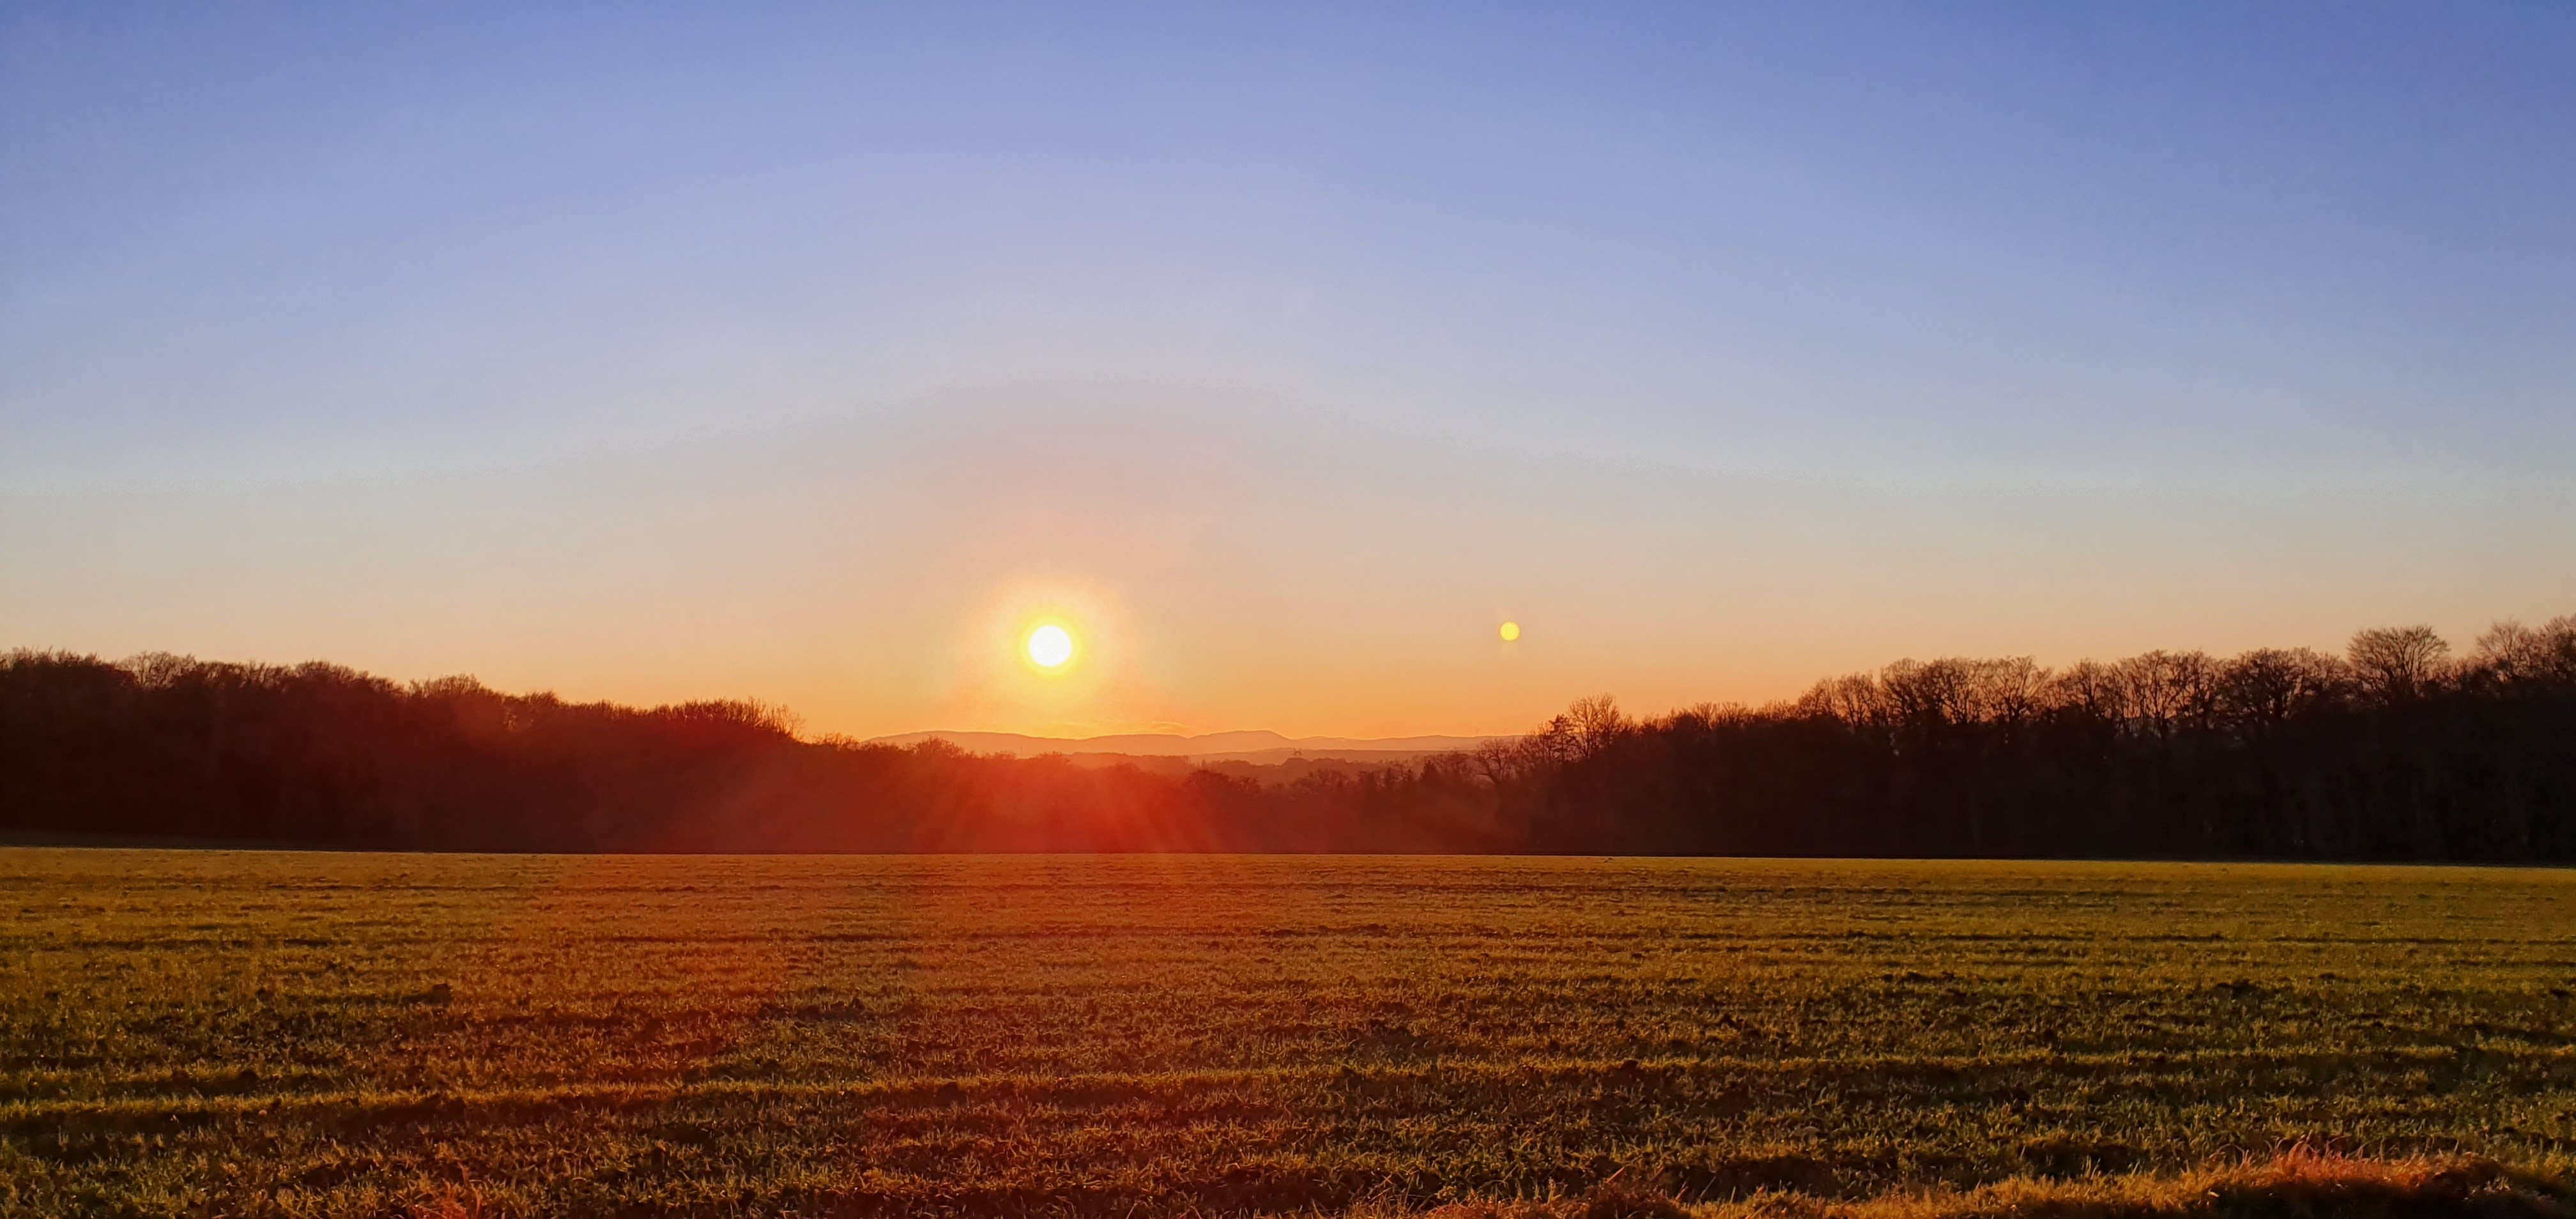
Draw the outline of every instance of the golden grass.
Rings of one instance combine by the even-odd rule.
[[[1474,1199],[1419,1209],[1379,1196],[1346,1211],[1346,1219],[2200,1219],[2568,1219],[2576,1214],[2576,1192],[2558,1178],[2469,1157],[2414,1157],[2387,1161],[2297,1149],[2274,1158],[2180,1174],[2135,1173],[2056,1180],[2020,1178],[1967,1190],[1916,1189],[1855,1201],[1767,1191],[1743,1199],[1695,1204],[1613,1179],[1568,1197],[1532,1200]],[[405,1206],[402,1219],[509,1219],[470,1185],[442,1187],[431,1198]]]
[[[1688,1204],[1667,1194],[1612,1181],[1570,1197],[1544,1200],[1471,1200],[1411,1211],[1380,1200],[1354,1209],[1353,1219],[2196,1219],[2565,1219],[2576,1214],[2576,1192],[2561,1178],[2472,1157],[2361,1158],[2298,1148],[2276,1157],[2176,1174],[2132,1173],[2062,1179],[2017,1178],[1966,1190],[1941,1188],[1894,1191],[1859,1201],[1768,1191],[1724,1202]]]
[[[577,858],[0,850],[0,1218],[401,1219],[413,1210],[494,1217],[1342,1215],[1372,1197],[1416,1210],[1483,1199],[1680,1199],[1707,1206],[2042,1206],[2042,1199],[2189,1198],[2160,1183],[2302,1142],[2409,1164],[2416,1155],[2559,1169],[2576,1137],[2576,873],[2536,870],[1553,859]]]

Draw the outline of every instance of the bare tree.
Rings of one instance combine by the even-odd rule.
[[[2469,664],[2496,680],[2510,684],[2540,681],[2565,682],[2576,681],[2576,616],[2559,616],[2535,629],[2512,620],[2500,622],[2479,638]]]
[[[2348,647],[2348,659],[2362,688],[2383,702],[2407,701],[2421,696],[2446,676],[2449,646],[2428,624],[2396,628],[2373,628],[2356,632]]]
[[[2223,664],[2218,687],[2220,711],[2227,720],[2242,729],[2267,734],[2326,699],[2346,680],[2347,669],[2341,660],[2306,648],[2282,649],[2267,648],[2248,651]]]
[[[2207,723],[2215,709],[2218,667],[2210,657],[2198,651],[2176,653],[2156,650],[2120,662],[2116,667],[2124,680],[2133,720],[2159,739],[2170,739],[2181,729]]]
[[[1579,755],[1588,757],[1599,754],[1619,737],[1635,727],[1634,722],[1620,712],[1613,697],[1606,693],[1577,700],[1559,720],[1567,726]]]
[[[1797,701],[1796,708],[1802,713],[1830,718],[1855,727],[1884,725],[1890,718],[1888,704],[1876,679],[1869,674],[1850,674],[1821,681]]]
[[[1968,661],[1968,704],[1973,719],[2016,727],[2033,719],[2046,707],[2052,675],[2028,657]]]
[[[1928,664],[1908,658],[1889,664],[1879,676],[1877,685],[1894,720],[1905,725],[1939,724],[1949,722],[1954,718],[1961,680],[1954,662],[1937,660]]]
[[[2125,674],[2116,667],[2088,659],[2080,661],[2058,674],[2049,682],[2047,695],[2052,706],[2081,714],[2094,720],[2114,724],[2124,723],[2130,716],[2130,697]]]
[[[1498,790],[1521,775],[1528,752],[1524,739],[1515,738],[1507,740],[1491,740],[1481,743],[1465,755],[1470,771],[1484,779],[1488,786]]]

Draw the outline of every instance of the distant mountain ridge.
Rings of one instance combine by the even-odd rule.
[[[1144,757],[1181,757],[1204,761],[1280,762],[1292,757],[1392,762],[1473,748],[1493,738],[1433,735],[1390,738],[1288,737],[1269,730],[1230,731],[1196,735],[1170,734],[1122,734],[1075,738],[1050,738],[1017,733],[935,730],[875,738],[868,743],[907,746],[938,738],[973,753],[1030,757],[1051,753],[1074,755],[1111,754]]]

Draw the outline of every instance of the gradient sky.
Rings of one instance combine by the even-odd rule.
[[[344,662],[406,679],[469,671],[498,686],[640,702],[741,695],[790,704],[818,731],[1236,729],[1355,735],[1516,730],[1599,690],[1638,708],[1791,695],[1815,677],[1908,655],[2031,654],[2048,663],[2162,647],[2335,646],[2357,626],[2429,621],[2462,643],[2494,619],[2576,613],[2576,6],[2547,5],[1187,6],[108,6],[0,11],[0,646]],[[1012,632],[1043,611],[1084,627],[1081,671],[1040,680],[1010,663]]]

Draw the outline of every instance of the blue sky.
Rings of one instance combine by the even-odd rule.
[[[900,418],[994,391],[1051,420],[1122,385],[1159,410],[1194,394],[1475,451],[1931,497],[2098,492],[2137,514],[2128,535],[2232,538],[2246,564],[2315,539],[2264,530],[2246,504],[2377,496],[2460,533],[2523,538],[2541,552],[2466,571],[2406,564],[2315,602],[2361,614],[2529,616],[2576,599],[2576,532],[2527,518],[2565,504],[2576,427],[2576,9],[2565,5],[1813,5],[1613,6],[12,6],[0,19],[0,550],[51,555],[174,494],[340,483],[397,496],[405,480],[549,469],[828,421]],[[294,659],[326,643],[393,666],[432,658],[332,632],[210,633],[185,608],[109,631],[94,606],[24,593],[0,604],[1,642],[103,649],[184,645]],[[2212,613],[2329,643],[2362,622],[2263,619],[2260,582],[2228,584]],[[1725,694],[1734,662],[1721,646],[1671,663]],[[2039,520],[1994,526],[2030,554],[2068,544]],[[432,519],[385,543],[395,555],[455,546]],[[147,547],[92,558],[164,577],[180,560]],[[1892,628],[1855,631],[1853,647],[1942,647]],[[2175,609],[2173,644],[2237,642]],[[2132,642],[2110,629],[2047,638],[2070,650]],[[1257,700],[1199,727],[1265,727]],[[74,577],[20,563],[21,590]],[[524,680],[574,682],[531,659]],[[2404,595],[2441,578],[2440,606]]]

